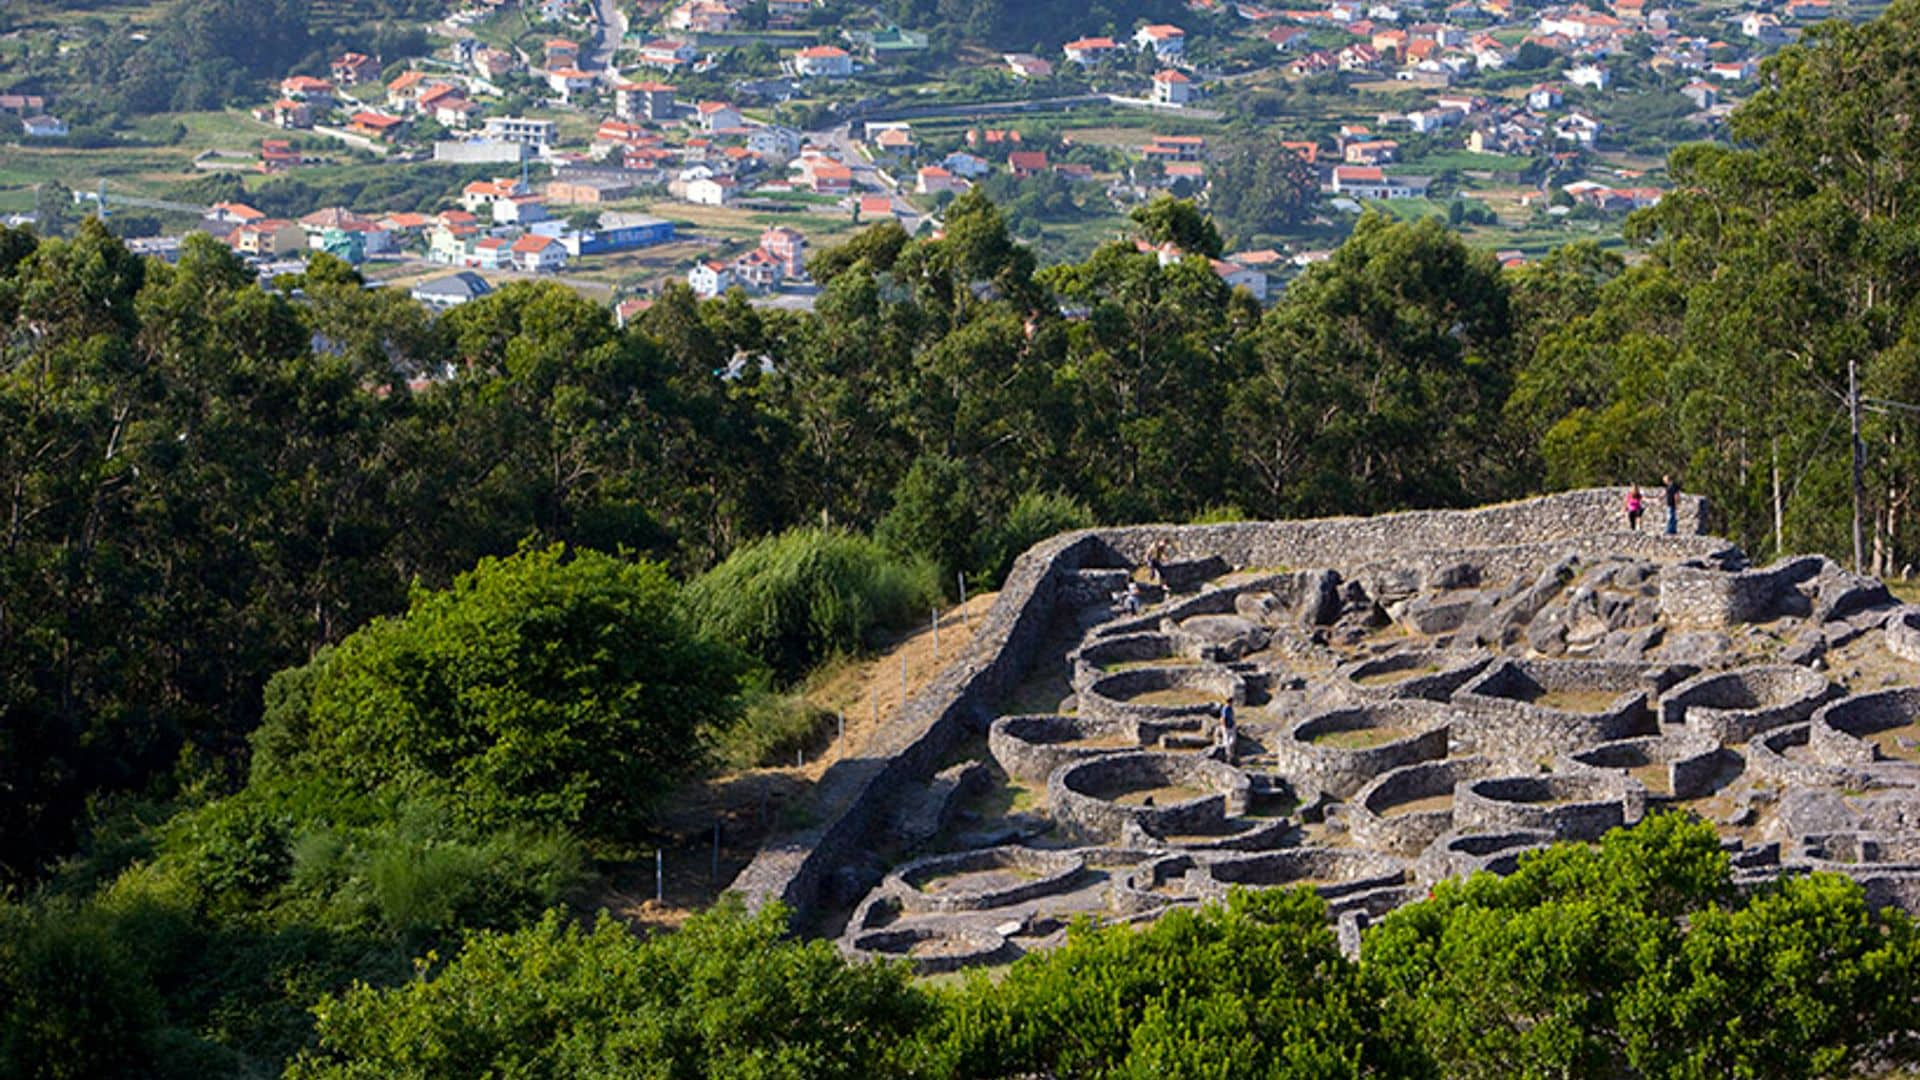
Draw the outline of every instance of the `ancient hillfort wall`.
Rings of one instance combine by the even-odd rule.
[[[1414,511],[1373,517],[1190,526],[1156,525],[1087,530],[1049,539],[1020,556],[968,650],[891,718],[862,756],[835,762],[800,806],[808,826],[771,839],[732,885],[754,906],[778,900],[792,907],[801,925],[814,923],[824,912],[851,908],[886,872],[875,854],[906,814],[939,812],[923,805],[940,787],[932,782],[943,760],[965,739],[986,732],[1004,698],[1026,678],[1056,616],[1111,591],[1159,540],[1167,541],[1175,575],[1183,563],[1206,562],[1209,574],[1223,570],[1331,568],[1372,583],[1375,593],[1404,587],[1407,594],[1486,576],[1503,580],[1538,575],[1569,559],[1621,555],[1661,564],[1744,565],[1739,553],[1706,533],[1704,499],[1683,496],[1677,537],[1660,535],[1664,514],[1656,491],[1646,491],[1650,510],[1637,533],[1625,530],[1623,489],[1582,490],[1471,510]],[[1688,622],[1706,622],[1735,607],[1748,611],[1771,582],[1728,587],[1722,572],[1700,574],[1696,596],[1663,581],[1660,605],[1688,613]]]

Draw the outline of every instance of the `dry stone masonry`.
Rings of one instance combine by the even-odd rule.
[[[1743,883],[1821,868],[1860,879],[1873,902],[1920,908],[1920,611],[1822,557],[1796,557],[1760,569],[1705,530],[1702,500],[1685,499],[1679,536],[1625,531],[1621,490],[1589,490],[1473,510],[1417,512],[1375,518],[1088,530],[1043,542],[1019,561],[969,652],[893,718],[878,753],[836,764],[813,793],[806,829],[771,843],[734,885],[753,902],[786,901],[807,931],[836,935],[850,954],[909,958],[923,973],[1003,962],[1056,943],[1075,917],[1125,924],[1220,897],[1231,887],[1313,886],[1327,900],[1346,942],[1369,920],[1423,895],[1438,878],[1510,869],[1525,852],[1558,841],[1586,841],[1659,810],[1694,813],[1719,827]],[[1165,589],[1147,588],[1144,610],[1124,615],[1117,600],[1161,539],[1173,549]],[[1223,702],[1234,705],[1238,732],[1228,748],[1217,719]]]

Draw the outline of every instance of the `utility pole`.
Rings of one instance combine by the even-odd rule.
[[[1864,551],[1862,513],[1864,494],[1863,472],[1864,466],[1864,448],[1860,433],[1860,413],[1861,403],[1858,384],[1857,356],[1850,356],[1848,363],[1849,386],[1848,393],[1852,455],[1852,539],[1853,569],[1856,574],[1862,572]]]

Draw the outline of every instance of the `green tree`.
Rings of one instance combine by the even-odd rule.
[[[265,781],[306,775],[331,778],[350,790],[418,793],[449,805],[464,819],[490,828],[522,824],[557,825],[612,844],[630,840],[668,784],[702,763],[702,734],[732,721],[741,665],[735,653],[698,635],[680,612],[678,592],[660,566],[556,546],[483,562],[444,592],[417,592],[403,617],[375,620],[289,678],[255,740],[254,775]]]
[[[1146,241],[1156,245],[1171,243],[1183,252],[1216,258],[1222,254],[1222,243],[1218,230],[1191,200],[1177,199],[1163,193],[1150,202],[1134,209],[1129,215]]]

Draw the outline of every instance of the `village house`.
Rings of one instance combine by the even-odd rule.
[[[807,78],[819,77],[836,78],[852,75],[852,58],[847,51],[831,45],[818,45],[799,50],[795,55],[793,69],[796,75]]]
[[[596,205],[625,197],[634,190],[634,183],[629,179],[598,175],[557,178],[549,181],[544,189],[546,200],[553,205]]]
[[[1564,96],[1559,87],[1549,84],[1540,84],[1531,88],[1527,93],[1526,100],[1528,108],[1538,111],[1547,111],[1560,108],[1564,101]]]
[[[289,141],[281,139],[262,140],[259,166],[260,172],[268,174],[278,174],[287,172],[300,166],[303,160],[299,152],[293,149]]]
[[[1611,87],[1612,77],[1610,69],[1604,64],[1586,63],[1568,68],[1565,74],[1568,82],[1578,86],[1584,86],[1603,91]]]
[[[1772,46],[1786,43],[1792,35],[1783,27],[1779,18],[1774,14],[1767,12],[1749,12],[1741,17],[1740,26],[1743,35],[1756,41],[1764,46]]]
[[[1269,292],[1269,279],[1266,272],[1258,268],[1220,259],[1210,259],[1209,264],[1213,271],[1230,289],[1246,289],[1255,300],[1263,304],[1267,301]]]
[[[844,195],[852,189],[852,171],[845,165],[825,155],[803,153],[796,163],[802,175],[802,183],[810,190],[817,194]]]
[[[1150,142],[1142,151],[1144,157],[1151,161],[1198,161],[1205,150],[1205,137],[1155,135]]]
[[[727,263],[715,260],[697,262],[688,274],[688,283],[695,295],[705,299],[710,299],[721,295],[734,285],[732,270]]]
[[[530,187],[520,180],[513,178],[497,178],[490,181],[476,181],[468,183],[463,189],[460,199],[461,207],[471,214],[491,217],[493,205],[499,201],[531,193]]]
[[[697,54],[694,46],[686,42],[672,39],[656,39],[643,44],[639,50],[638,58],[641,65],[672,70],[690,65]]]
[[[1117,51],[1117,44],[1109,37],[1088,37],[1069,42],[1063,46],[1063,53],[1069,61],[1086,67],[1097,64],[1111,56]]]
[[[789,226],[773,226],[762,232],[759,243],[760,248],[772,258],[785,278],[802,279],[807,276],[805,261],[807,242],[804,235]]]
[[[956,176],[970,180],[982,178],[992,172],[992,163],[983,158],[963,151],[957,151],[942,158],[938,164]]]
[[[915,190],[917,194],[930,195],[942,192],[962,193],[970,186],[967,181],[956,176],[949,170],[937,165],[931,165],[920,168],[917,173]]]
[[[745,121],[736,107],[724,102],[708,101],[699,103],[696,108],[696,115],[701,129],[708,132],[729,131],[742,128]]]
[[[291,130],[307,129],[313,126],[314,119],[312,109],[308,103],[287,98],[281,98],[268,108],[266,119],[276,127]]]
[[[746,143],[747,148],[764,159],[783,161],[790,159],[799,153],[803,144],[803,138],[799,132],[783,126],[772,124],[754,126],[749,132]]]
[[[1184,54],[1185,31],[1179,27],[1167,24],[1154,24],[1141,27],[1133,37],[1133,45],[1139,49],[1151,49],[1161,61],[1175,61]]]
[[[404,72],[387,84],[387,103],[389,108],[398,113],[412,112],[419,95],[434,87],[445,85],[444,81],[432,80],[426,72],[416,69]]]
[[[525,193],[495,200],[492,204],[492,219],[495,225],[525,225],[549,219],[543,195]]]
[[[1600,121],[1584,113],[1575,111],[1555,121],[1553,127],[1555,138],[1562,142],[1570,142],[1580,146],[1593,146],[1604,126]]]
[[[1341,166],[1332,168],[1330,185],[1328,189],[1331,193],[1357,199],[1396,199],[1417,197],[1425,193],[1426,182],[1414,183],[1414,178],[1395,178],[1386,176],[1381,168],[1373,166]]]
[[[486,295],[492,291],[488,282],[479,275],[468,271],[462,271],[422,282],[414,286],[410,293],[411,298],[435,311],[443,311]]]
[[[1152,81],[1151,100],[1154,104],[1169,107],[1183,107],[1195,97],[1195,90],[1192,80],[1179,71],[1172,69],[1164,69],[1154,75]]]
[[[435,263],[458,266],[468,265],[472,256],[472,246],[483,238],[476,225],[469,223],[443,222],[429,233],[428,261]]]
[[[308,243],[306,233],[296,224],[290,221],[275,219],[262,219],[236,226],[228,237],[228,243],[237,254],[255,257],[282,257],[296,254],[307,249]]]
[[[334,82],[340,85],[355,85],[378,80],[380,72],[380,65],[377,59],[355,52],[348,52],[333,60],[330,65],[330,73]]]
[[[491,141],[512,143],[542,149],[551,144],[555,136],[556,124],[553,120],[515,117],[489,117],[484,121],[483,132],[485,138]]]
[[[292,76],[281,81],[279,88],[281,97],[305,102],[317,113],[329,112],[335,105],[334,84],[326,80],[305,76]]]
[[[543,45],[544,65],[547,69],[568,68],[577,66],[579,55],[579,43],[566,39],[556,38],[547,40]]]
[[[620,118],[631,121],[645,120],[660,124],[677,117],[674,85],[657,81],[627,82],[615,83],[615,112]]]
[[[1595,13],[1583,7],[1578,7],[1545,13],[1536,22],[1536,29],[1542,35],[1558,35],[1575,42],[1593,41],[1606,38],[1621,30],[1623,26],[1620,20],[1611,16]]]
[[[511,73],[518,68],[518,61],[514,54],[506,50],[484,46],[473,53],[470,63],[475,72],[484,78],[495,79]]]
[[[813,6],[814,0],[766,0],[768,27],[776,29],[797,27],[804,22]]]
[[[364,110],[353,113],[345,127],[349,132],[380,141],[387,141],[397,137],[404,129],[407,123],[404,119]]]
[[[529,233],[521,236],[513,243],[511,250],[512,267],[524,272],[535,273],[556,271],[564,268],[567,256],[564,246],[552,237]]]
[[[1014,151],[1008,155],[1007,161],[1009,170],[1015,179],[1025,179],[1046,171],[1048,166],[1047,156],[1044,151]]]
[[[1003,54],[1003,59],[1012,73],[1019,78],[1031,80],[1048,78],[1054,73],[1051,62],[1029,54],[1019,53]]]
[[[472,241],[468,246],[466,264],[480,269],[493,270],[506,270],[512,268],[512,252],[513,240],[507,237],[487,236]]]
[[[724,206],[731,202],[738,184],[732,177],[708,175],[690,180],[684,185],[684,197],[686,201],[696,204],[714,206]]]
[[[593,73],[574,68],[568,67],[549,70],[546,77],[547,84],[563,101],[570,102],[580,95],[589,92],[596,86],[597,78]]]
[[[1680,93],[1692,101],[1697,109],[1704,110],[1713,108],[1718,103],[1718,90],[1710,84],[1702,80],[1694,80],[1681,88]]]
[[[779,261],[758,246],[742,254],[733,261],[730,268],[735,282],[753,292],[766,292],[776,288],[781,277]]]
[[[1393,140],[1368,140],[1351,142],[1343,150],[1342,159],[1347,165],[1381,165],[1395,161],[1400,144]]]

